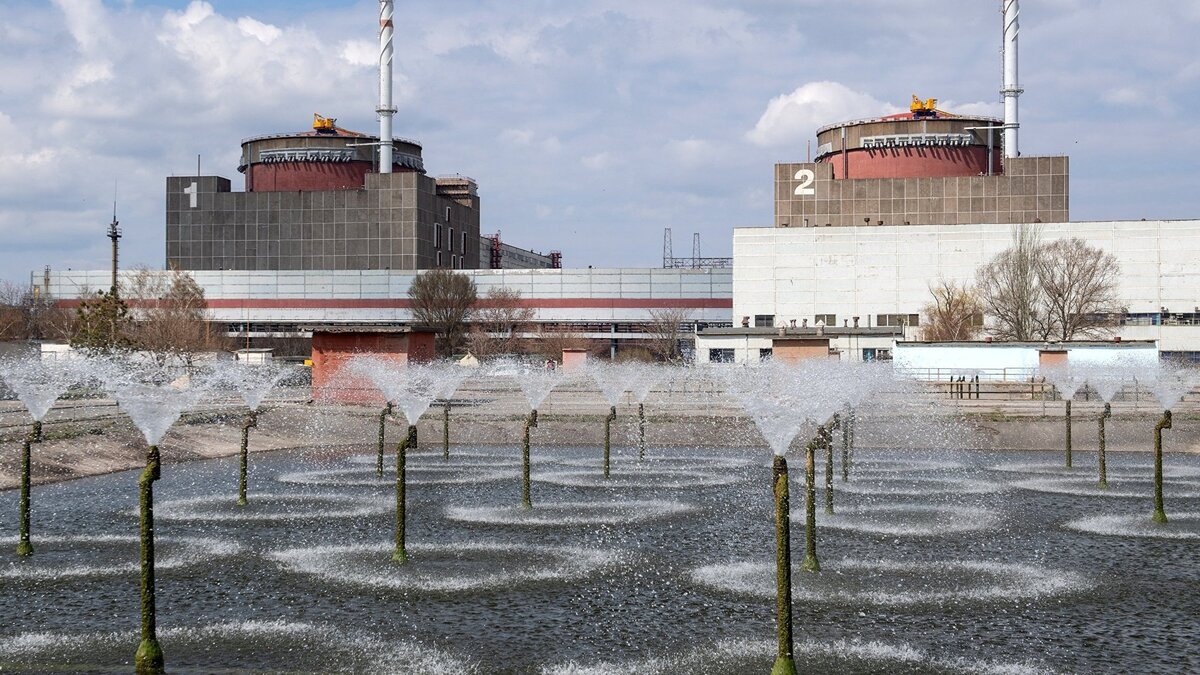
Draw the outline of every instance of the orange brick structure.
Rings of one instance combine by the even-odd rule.
[[[388,326],[315,326],[303,328],[312,332],[312,395],[314,399],[355,404],[384,404],[383,396],[366,381],[340,373],[345,363],[355,356],[370,356],[402,363],[431,361],[435,356],[435,333],[429,329]]]

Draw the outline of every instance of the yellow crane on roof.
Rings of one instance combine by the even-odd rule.
[[[923,100],[913,93],[910,109],[914,116],[932,116],[936,114],[937,98],[931,98]]]
[[[329,118],[314,112],[313,129],[319,132],[332,132],[336,130],[336,118]]]

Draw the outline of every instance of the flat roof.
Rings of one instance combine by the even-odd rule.
[[[951,347],[1017,347],[1028,348],[1033,347],[1046,350],[1061,350],[1080,347],[1111,348],[1156,346],[1156,340],[1127,340],[1123,339],[1119,341],[1109,340],[1088,340],[1051,342],[1021,341],[905,341],[897,342],[897,346],[928,346]]]
[[[833,337],[849,335],[870,335],[875,336],[902,335],[903,327],[838,327],[825,327],[821,333],[814,327],[731,327],[716,327],[699,329],[698,333],[707,336],[737,336],[794,337],[800,338],[813,337]]]

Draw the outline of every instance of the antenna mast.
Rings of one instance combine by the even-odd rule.
[[[111,242],[111,292],[114,297],[118,294],[118,242],[122,235],[116,215],[116,202],[114,202],[113,214],[113,218],[108,228],[107,235]]]

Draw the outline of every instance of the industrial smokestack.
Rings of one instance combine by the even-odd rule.
[[[1004,98],[1004,116],[1003,133],[1004,157],[1014,158],[1019,156],[1018,135],[1019,126],[1018,105],[1018,98],[1023,91],[1018,84],[1018,45],[1019,23],[1019,0],[1002,0],[1004,29],[1002,50],[1003,56],[1003,88],[1000,92]]]
[[[392,103],[392,91],[393,31],[393,0],[380,0],[379,38],[380,46],[379,69],[379,102],[377,110],[380,120],[379,173],[391,173],[393,164],[392,119],[396,111]]]

